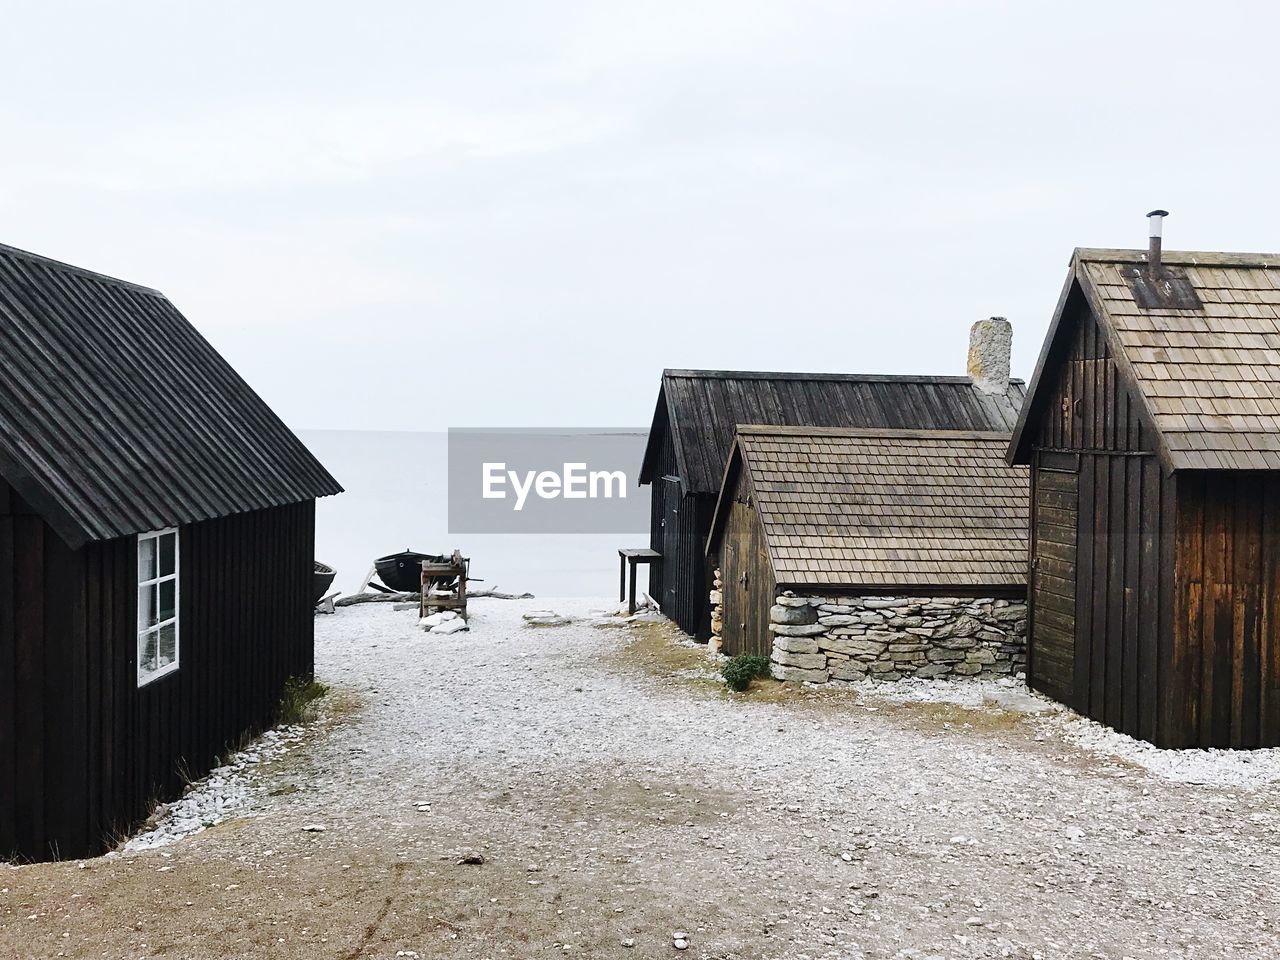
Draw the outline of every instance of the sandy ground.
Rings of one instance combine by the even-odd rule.
[[[316,622],[319,672],[341,692],[342,714],[256,773],[243,815],[168,847],[92,861],[0,868],[0,957],[235,957],[328,958],[673,957],[672,931],[689,933],[688,958],[1259,958],[1280,956],[1278,805],[1266,775],[1237,782],[1241,758],[1189,758],[1190,765],[1218,784],[1192,784],[1169,778],[1183,760],[1152,769],[1097,751],[1107,738],[1083,738],[1061,714],[1039,715],[1034,699],[1010,691],[1007,705],[922,702],[919,694],[802,691],[769,682],[745,695],[731,695],[705,676],[701,650],[674,644],[669,626],[603,627],[591,623],[586,602],[478,602],[471,633],[431,638],[387,607],[349,609]],[[520,614],[546,606],[585,618],[563,627],[527,627]]]

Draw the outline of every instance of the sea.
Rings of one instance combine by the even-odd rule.
[[[345,593],[357,590],[377,557],[407,549],[425,553],[449,554],[456,548],[469,558],[476,589],[489,588],[544,597],[616,597],[618,593],[618,548],[648,546],[648,529],[619,534],[450,534],[448,527],[447,433],[300,429],[297,434],[345,488],[345,493],[317,501],[316,558],[338,570],[334,588]],[[639,570],[638,589],[648,589],[644,567]],[[649,487],[641,487],[638,494],[646,499],[646,516]]]

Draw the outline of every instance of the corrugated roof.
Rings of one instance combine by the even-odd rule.
[[[1073,256],[1068,284],[1078,283],[1122,370],[1130,379],[1143,409],[1155,430],[1164,460],[1170,469],[1280,469],[1280,255],[1164,251],[1161,261],[1184,275],[1202,302],[1202,310],[1141,308],[1122,272],[1146,262],[1146,251],[1095,249],[1077,249]],[[1042,356],[1043,367],[1068,298],[1063,296]],[[1025,427],[1020,423],[1010,453],[1025,461],[1020,438]],[[1028,407],[1032,406],[1042,376],[1037,370]]]
[[[1028,471],[1005,464],[1006,432],[820,430],[751,426],[738,429],[735,454],[748,474],[778,584],[785,586],[964,588],[1025,586],[1027,555]]]
[[[735,430],[741,424],[828,427],[1010,431],[1014,427],[1024,396],[1023,382],[1014,379],[1005,395],[989,395],[975,388],[968,377],[782,373],[730,371],[667,370],[664,375],[640,483],[651,482],[664,410],[671,425],[684,493],[715,494],[719,489]]]
[[[162,293],[0,245],[0,472],[73,545],[338,493],[342,488],[296,437]]]

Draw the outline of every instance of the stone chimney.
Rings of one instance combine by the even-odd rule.
[[[1002,317],[993,317],[975,322],[971,328],[967,373],[977,388],[987,394],[1006,394],[1009,385],[1011,361],[1012,327],[1008,320]]]

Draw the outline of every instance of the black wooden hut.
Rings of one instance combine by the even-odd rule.
[[[1280,744],[1280,345],[1280,256],[1220,253],[1167,253],[1077,249],[1010,447],[1010,462],[1032,466],[1029,681],[1033,687],[1116,729],[1164,747],[1249,747]]]
[[[178,795],[185,776],[201,776],[230,744],[270,724],[284,681],[312,673],[314,500],[342,489],[299,441],[166,298],[159,292],[0,246],[0,855],[36,860],[97,854],[147,816],[149,802]]]
[[[745,424],[792,426],[1010,431],[1025,393],[1022,381],[1008,379],[1007,343],[999,383],[978,385],[969,377],[782,373],[688,370],[664,371],[639,480],[640,484],[652,484],[651,547],[663,556],[651,569],[650,593],[680,628],[702,640],[710,636],[709,578],[704,550],[736,427]]]

